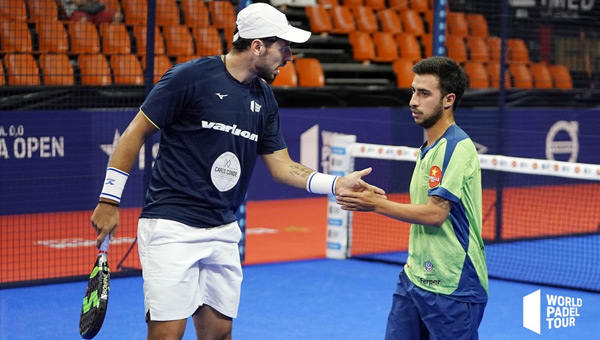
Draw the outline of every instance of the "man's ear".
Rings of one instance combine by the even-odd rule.
[[[455,94],[453,93],[449,93],[451,94],[446,95],[444,99],[443,105],[444,109],[448,110],[448,109],[452,108],[453,105],[456,98]]]
[[[250,48],[253,53],[259,56],[264,46],[264,44],[261,40],[257,39],[254,39],[251,43]]]

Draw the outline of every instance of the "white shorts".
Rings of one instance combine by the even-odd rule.
[[[236,222],[213,228],[195,228],[172,220],[140,218],[138,225],[138,249],[143,272],[144,286],[143,284],[145,310],[151,321],[165,321],[187,319],[201,306],[206,304],[228,317],[235,318],[237,315],[240,297],[242,274],[238,244],[241,237],[241,230]]]

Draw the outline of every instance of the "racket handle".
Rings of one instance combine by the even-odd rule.
[[[108,252],[108,248],[110,239],[110,234],[108,234],[105,238],[101,244],[99,248],[99,250],[104,252]]]

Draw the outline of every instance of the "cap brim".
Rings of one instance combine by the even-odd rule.
[[[277,35],[278,38],[295,43],[303,43],[307,41],[310,37],[311,36],[311,32],[291,26],[290,25],[291,29],[290,30],[282,34]]]

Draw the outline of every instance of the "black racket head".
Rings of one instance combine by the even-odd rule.
[[[89,279],[81,310],[79,328],[79,332],[83,339],[91,339],[96,336],[102,326],[107,309],[109,292],[110,287],[109,282],[110,276],[107,258],[105,253],[99,254]]]

